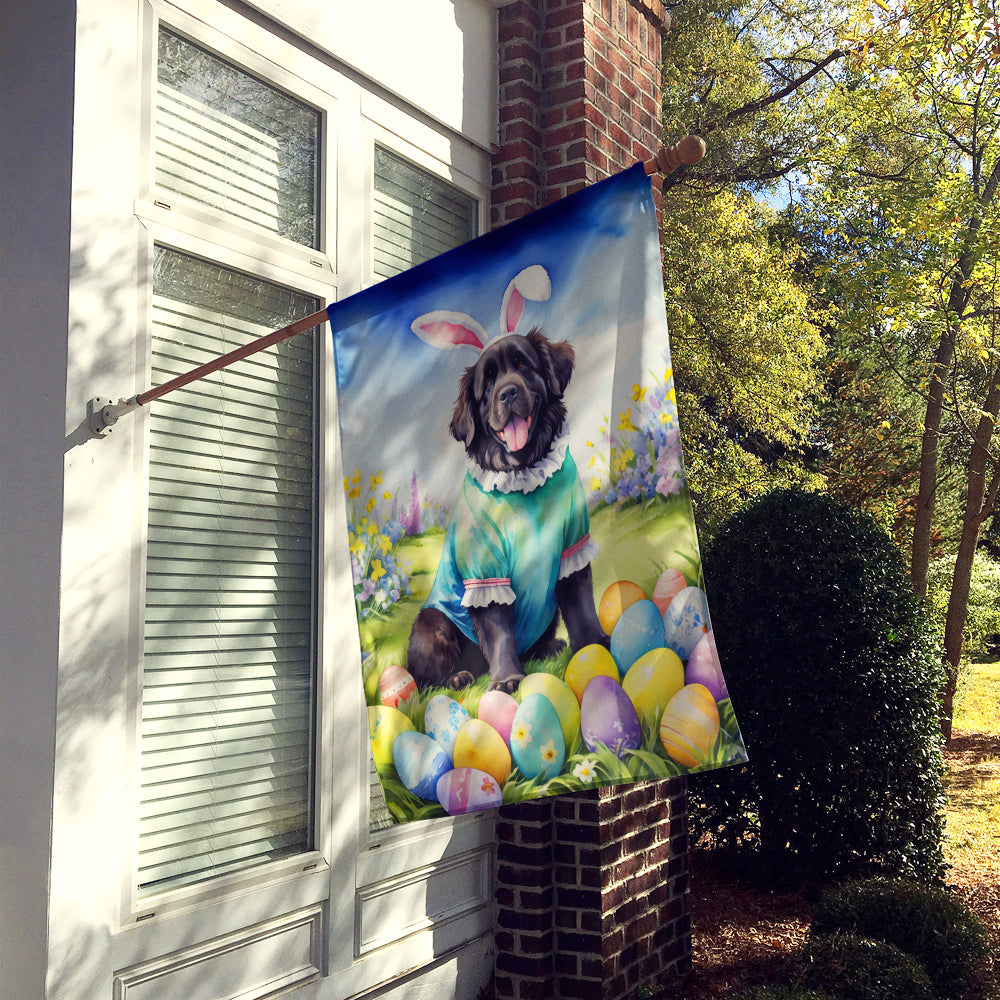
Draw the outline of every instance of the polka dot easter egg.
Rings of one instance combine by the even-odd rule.
[[[553,777],[561,771],[566,755],[565,741],[557,712],[550,701],[543,694],[531,693],[523,699],[513,721],[511,732],[511,752],[514,762],[523,775],[529,779],[541,776],[543,780]]]
[[[436,797],[447,813],[454,816],[501,805],[503,797],[501,785],[492,775],[478,769],[467,767],[461,767],[446,772],[439,778],[436,788]]]
[[[424,712],[424,731],[444,749],[450,760],[454,760],[454,747],[459,732],[470,717],[466,709],[454,699],[444,694],[438,694],[428,700]]]
[[[669,701],[685,684],[684,667],[679,657],[670,648],[657,648],[644,654],[630,667],[622,682],[622,688],[633,704],[644,726],[656,728]]]
[[[620,672],[614,659],[608,649],[598,643],[581,648],[572,658],[566,668],[564,679],[579,703],[582,699],[585,689],[592,679],[597,676],[605,676],[619,681]]]
[[[642,742],[642,732],[640,722],[634,706],[619,684],[610,678],[600,676],[593,679],[585,691],[581,707],[581,729],[584,741],[589,750],[596,751],[602,744],[621,759],[626,750],[638,749]]]
[[[680,591],[674,598],[663,617],[663,626],[666,645],[673,649],[682,660],[688,660],[697,642],[711,629],[706,595],[700,588],[691,586]]]

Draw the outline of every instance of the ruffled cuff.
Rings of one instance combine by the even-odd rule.
[[[478,579],[464,580],[465,592],[461,602],[463,607],[485,607],[491,604],[513,604],[515,600],[515,595],[511,587],[509,578],[492,578],[490,579]]]
[[[590,564],[600,551],[599,545],[587,534],[575,544],[562,552],[559,579],[563,579]]]

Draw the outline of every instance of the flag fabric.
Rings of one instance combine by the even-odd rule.
[[[649,180],[641,164],[330,307],[348,544],[371,746],[390,812],[397,822],[461,813],[541,796],[679,775],[743,762],[746,754],[716,651],[690,498],[685,481],[668,338],[655,211]]]

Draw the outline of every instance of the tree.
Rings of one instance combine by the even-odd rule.
[[[947,435],[960,434],[967,455],[957,555],[943,637],[948,677],[943,693],[943,730],[949,735],[972,562],[983,525],[992,517],[1000,478],[993,435],[1000,399],[1000,356],[996,339],[997,238],[1000,233],[1000,24],[994,0],[958,4],[932,0],[918,0],[893,8],[880,1],[867,22],[861,17],[855,25],[865,58],[858,58],[844,82],[826,94],[836,132],[828,137],[813,169],[813,190],[843,242],[829,268],[857,302],[867,297],[871,308],[852,319],[890,359],[915,350],[923,352],[922,378],[913,386],[924,402],[910,569],[914,590],[924,595],[935,527],[942,447]]]
[[[697,502],[699,521],[709,530],[743,502],[773,486],[811,481],[803,466],[803,449],[815,415],[815,400],[822,373],[823,345],[792,267],[793,252],[772,238],[769,229],[775,213],[751,198],[724,192],[711,197],[675,192],[662,234],[668,319],[670,325],[678,406],[684,435],[688,480]]]

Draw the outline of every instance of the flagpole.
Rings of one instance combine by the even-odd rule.
[[[324,308],[216,358],[162,384],[117,402],[101,397],[94,397],[87,402],[88,422],[92,434],[97,437],[105,437],[120,417],[179,388],[292,337],[322,325],[327,320],[327,312]],[[700,136],[689,135],[670,147],[660,147],[654,157],[642,162],[646,176],[656,173],[669,174],[683,165],[694,165],[705,156],[706,144]]]

